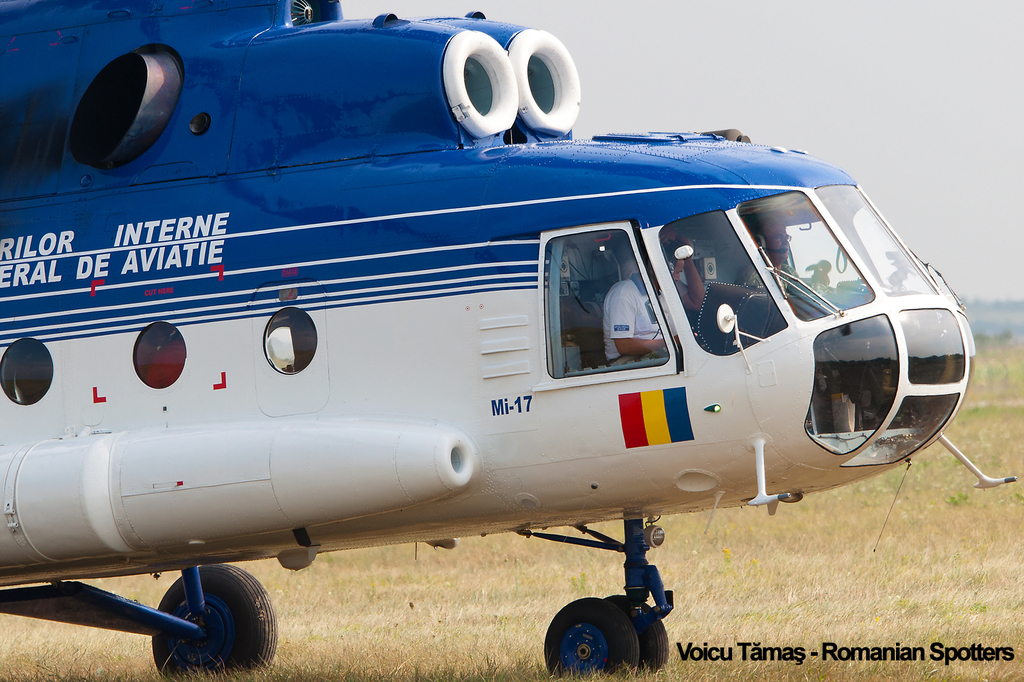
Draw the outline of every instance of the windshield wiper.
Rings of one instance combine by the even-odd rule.
[[[798,277],[782,270],[774,264],[763,247],[759,245],[758,250],[762,257],[764,262],[775,279],[783,295],[788,299],[789,297],[783,284],[781,277],[792,283],[802,291],[810,295],[812,299],[820,302],[826,311],[830,311],[836,318],[845,316],[845,312],[840,309],[815,291],[802,280]]]
[[[833,304],[813,289],[798,277],[782,270],[772,264],[770,268],[784,296],[787,288],[783,286],[780,277],[784,278],[802,291],[818,301],[836,317],[841,317],[845,316],[845,312]]]

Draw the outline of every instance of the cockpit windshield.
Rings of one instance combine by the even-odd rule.
[[[793,191],[742,203],[737,207],[738,213],[757,244],[765,263],[774,274],[796,315],[803,320],[812,320],[874,301],[874,293],[804,193]]]
[[[816,193],[854,248],[863,263],[888,296],[937,293],[912,259],[883,224],[879,217],[857,188],[845,184],[818,188]]]

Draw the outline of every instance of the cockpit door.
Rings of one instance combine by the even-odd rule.
[[[547,374],[555,382],[542,387],[548,388],[675,373],[677,366],[678,351],[671,339],[647,262],[631,224],[623,222],[587,226],[551,232],[542,236],[543,278],[543,302],[547,357]]]

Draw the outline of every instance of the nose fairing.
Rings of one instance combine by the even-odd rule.
[[[971,337],[967,320],[945,308],[903,310],[893,316],[883,314],[844,324],[820,333],[814,342],[815,369],[811,400],[805,421],[805,432],[820,446],[837,455],[857,454],[842,465],[848,467],[894,464],[906,458],[936,437],[952,417],[967,388],[969,357],[963,340]]]

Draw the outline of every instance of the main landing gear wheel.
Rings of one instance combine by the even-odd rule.
[[[157,667],[163,672],[205,671],[227,669],[251,668],[268,664],[273,658],[277,644],[277,621],[268,594],[256,579],[246,572],[229,564],[200,567],[199,573],[206,606],[205,612],[199,620],[190,614],[186,601],[183,581],[180,577],[168,590],[158,608],[163,611],[200,624],[207,630],[207,639],[197,641],[183,640],[161,635],[154,636],[152,640],[153,653]]]
[[[651,521],[645,526],[643,518],[627,518],[623,520],[625,535],[623,542],[582,525],[575,526],[577,530],[595,539],[585,539],[528,530],[520,531],[525,536],[624,553],[625,592],[639,603],[653,598],[655,609],[641,603],[639,611],[635,610],[632,601],[624,595],[615,595],[605,599],[589,598],[578,600],[564,607],[551,622],[545,640],[545,660],[548,670],[554,674],[585,674],[598,671],[611,672],[621,668],[659,670],[667,664],[669,652],[668,637],[661,620],[673,611],[673,593],[665,588],[657,567],[646,559],[647,551],[662,544],[664,532]],[[644,629],[638,636],[637,628]]]
[[[663,621],[659,619],[654,622],[638,635],[639,643],[639,666],[641,670],[658,671],[667,664],[669,656],[669,641]],[[613,604],[631,619],[633,605],[625,595],[611,595],[604,600]],[[642,612],[646,613],[651,609],[645,603],[642,608]]]
[[[551,622],[545,640],[545,657],[548,670],[554,675],[583,674],[597,671],[612,672],[622,667],[634,668],[638,665],[640,653],[638,636],[630,620],[617,605],[605,600],[596,598],[585,598],[573,602],[561,609]]]

